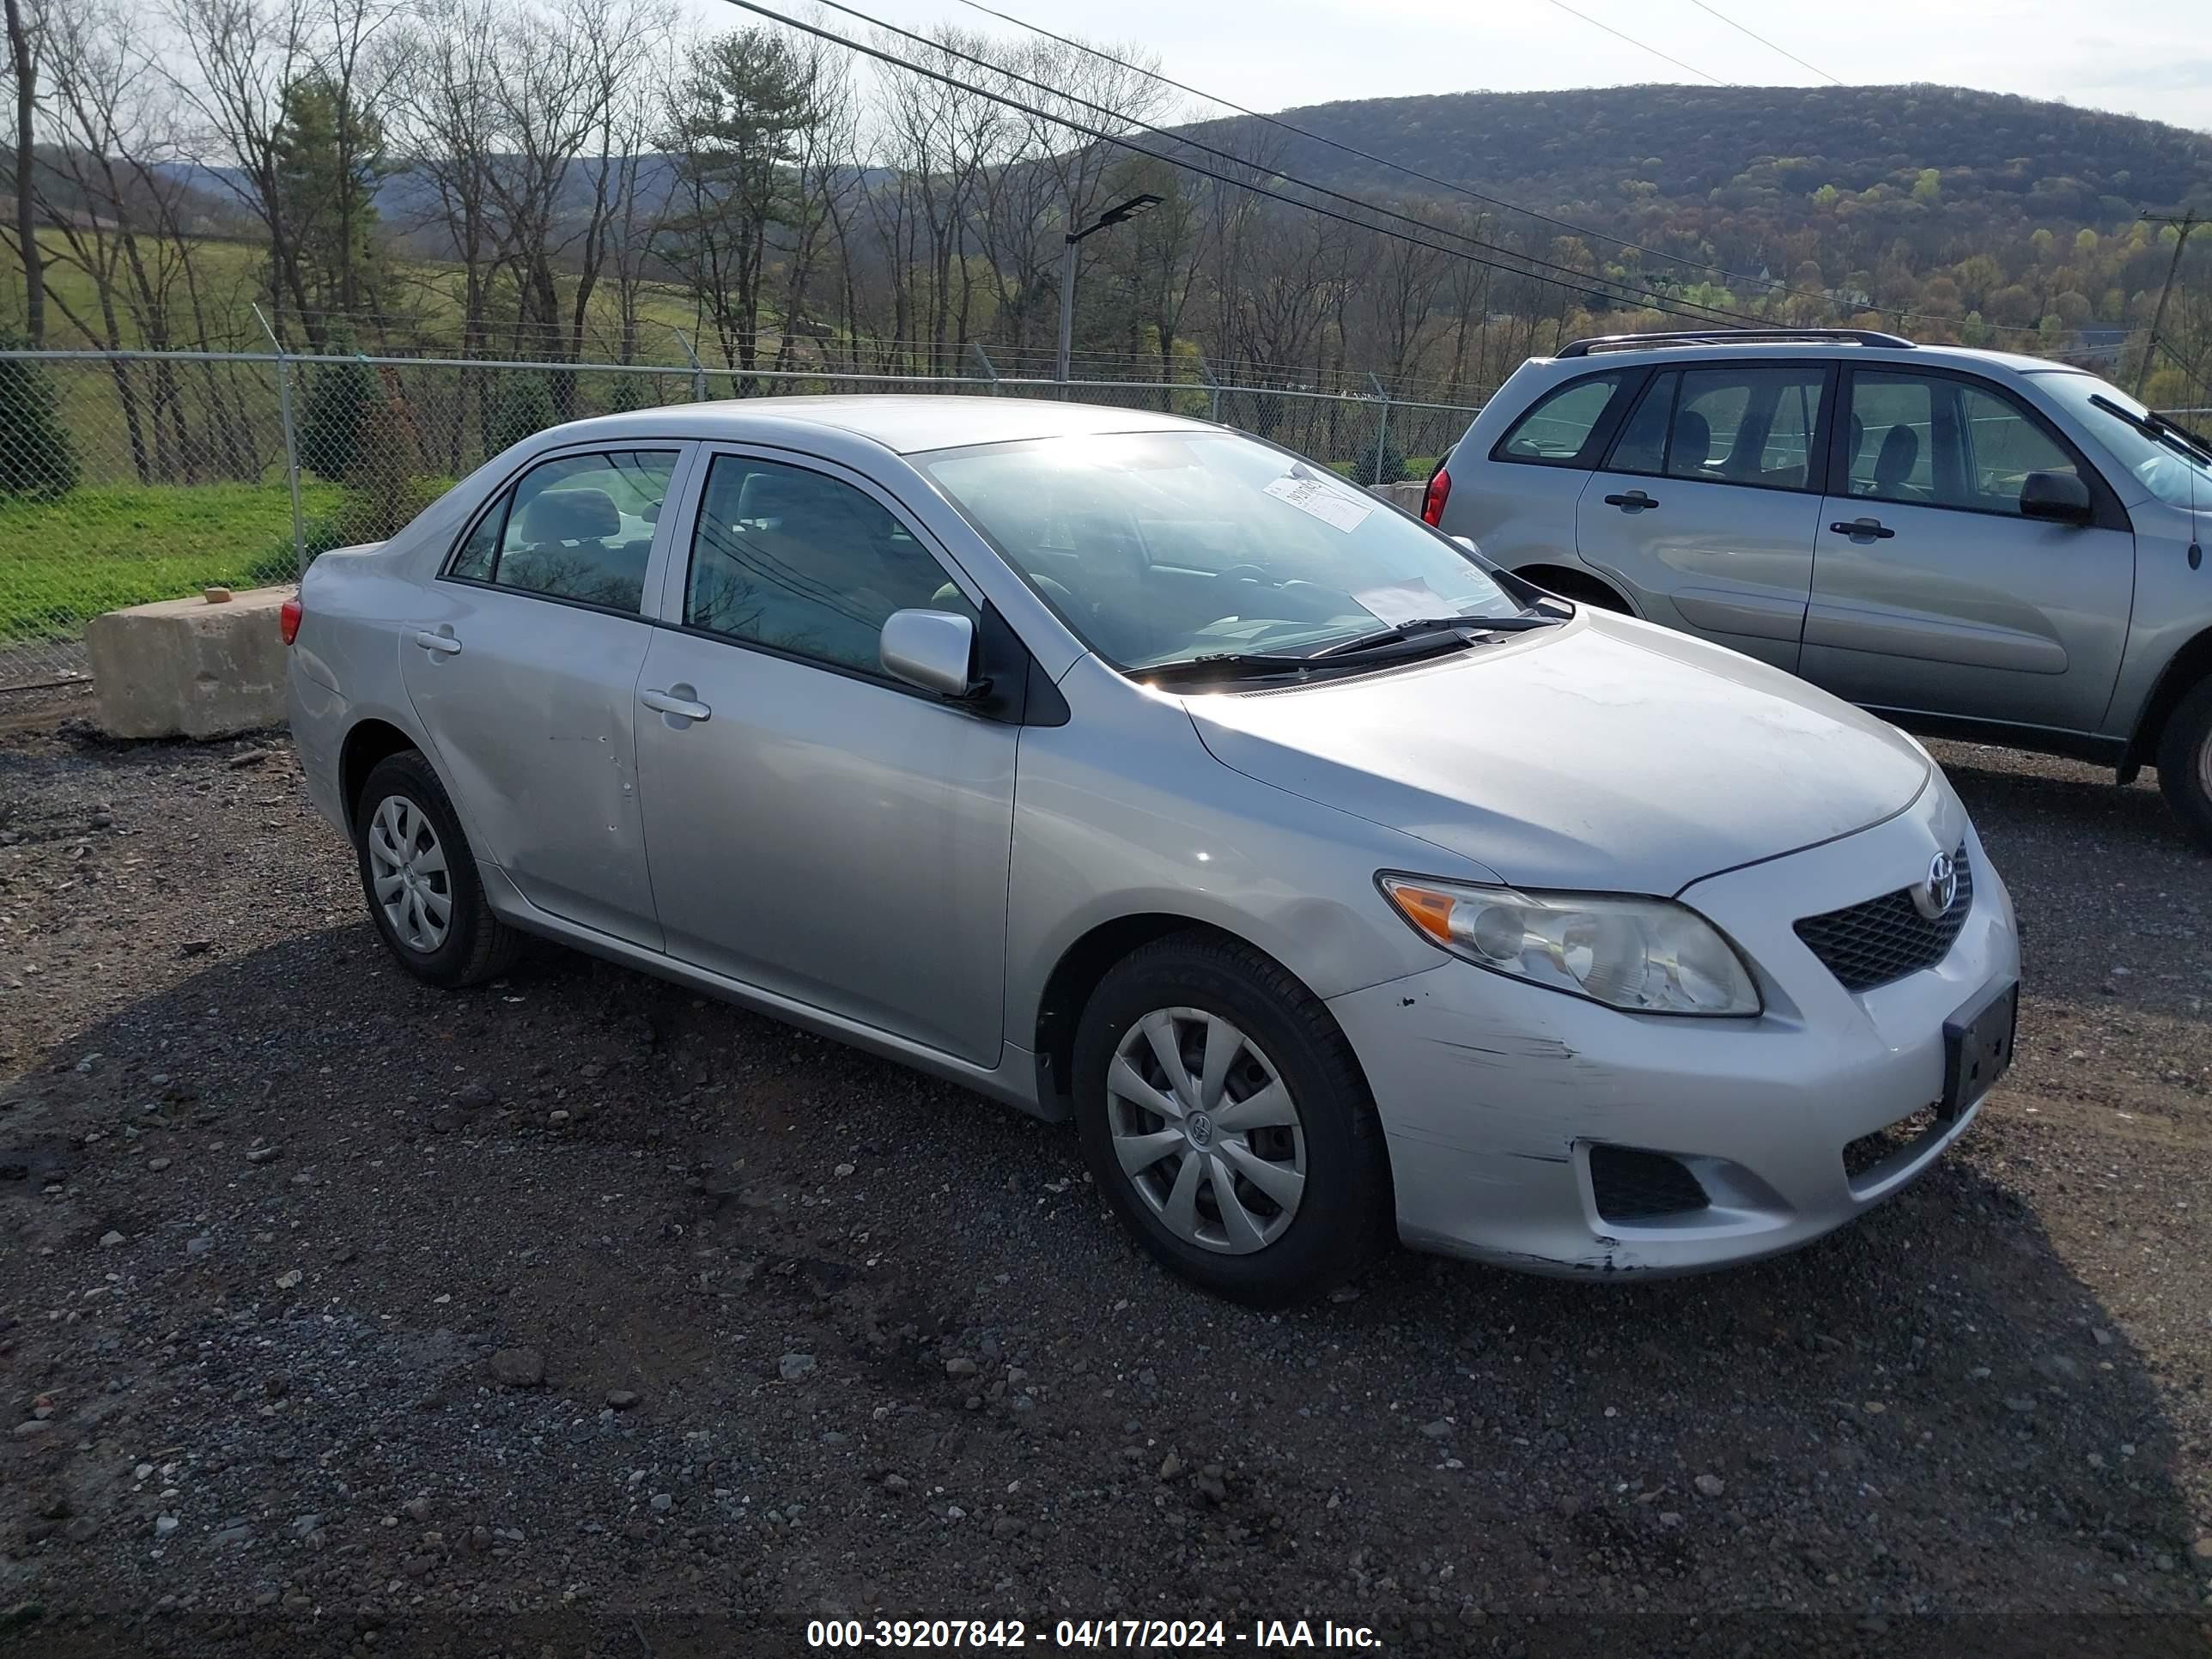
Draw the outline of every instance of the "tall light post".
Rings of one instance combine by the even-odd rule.
[[[1107,210],[1094,222],[1079,230],[1072,229],[1064,236],[1055,380],[1064,386],[1069,380],[1073,331],[1074,289],[1079,241],[1094,234],[1131,219],[1161,204],[1163,198],[1150,192],[1135,195]]]

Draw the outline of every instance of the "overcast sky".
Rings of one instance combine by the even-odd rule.
[[[1807,85],[1820,78],[1711,14],[1720,12],[1845,83],[1942,82],[2071,101],[2212,131],[2212,0],[1856,0],[1846,7],[1711,0],[1710,13],[1691,0],[1565,0],[1572,8],[1642,42],[1631,46],[1545,0],[988,0],[999,9],[1060,33],[1142,45],[1159,54],[1164,72],[1240,103],[1268,111],[1338,99],[1481,89],[1516,90],[1700,79],[1654,53],[1664,52],[1723,82]],[[947,20],[1006,29],[954,0],[848,0],[858,9],[915,29]],[[689,0],[703,19],[753,20],[713,0]],[[763,0],[781,10],[801,11],[805,0]],[[830,26],[858,32],[860,26],[831,13]]]

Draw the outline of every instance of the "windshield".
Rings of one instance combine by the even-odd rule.
[[[943,451],[913,459],[1090,648],[1125,671],[1231,653],[1303,654],[1406,622],[1443,617],[1503,620],[1522,609],[1485,568],[1455,545],[1324,469],[1232,433],[1156,432],[1068,437]]]
[[[2156,498],[2170,505],[2212,510],[2212,465],[2185,454],[2181,449],[2144,431],[2091,400],[2101,397],[2138,417],[2149,415],[2142,403],[2096,376],[2075,372],[2039,373],[2038,381],[2106,446]]]

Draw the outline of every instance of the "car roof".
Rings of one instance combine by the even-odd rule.
[[[771,397],[667,406],[574,422],[541,434],[563,442],[600,438],[653,436],[714,441],[799,437],[806,428],[830,428],[865,438],[899,453],[1048,437],[1169,429],[1219,431],[1219,427],[1158,412],[1084,403],[981,394],[865,393],[856,395]]]

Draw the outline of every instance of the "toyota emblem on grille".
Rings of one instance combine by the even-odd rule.
[[[1911,890],[1914,906],[1923,916],[1931,921],[1940,919],[1948,912],[1956,900],[1959,883],[1955,861],[1950,854],[1938,853],[1931,860],[1924,883]]]

